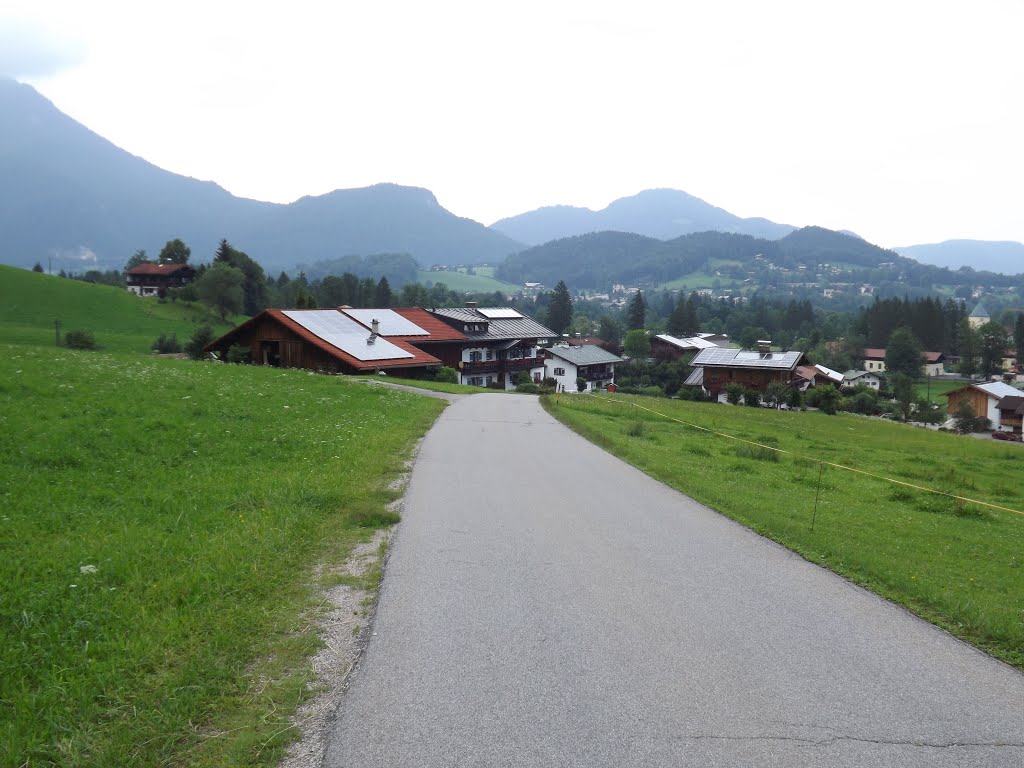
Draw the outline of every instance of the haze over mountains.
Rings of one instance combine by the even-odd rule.
[[[445,210],[429,190],[388,184],[337,191],[283,205],[236,197],[214,183],[170,173],[113,145],[63,113],[31,87],[0,77],[0,262],[27,268],[38,261],[56,270],[119,269],[138,248],[155,257],[166,241],[180,237],[192,248],[194,261],[209,261],[221,237],[251,255],[270,272],[354,254],[409,253],[421,265],[499,263],[534,244],[601,231],[618,231],[666,241],[697,232],[714,231],[780,241],[796,228],[760,218],[741,218],[682,191],[667,189],[648,190],[615,201],[600,211],[568,206],[547,207],[505,218],[488,227]],[[934,246],[909,246],[898,251],[923,262],[1013,273],[1024,271],[1024,244],[952,241]]]

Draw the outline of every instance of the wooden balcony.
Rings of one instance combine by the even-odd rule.
[[[463,374],[472,374],[521,371],[544,366],[544,358],[540,356],[532,357],[486,360],[467,362],[463,361],[461,369]]]

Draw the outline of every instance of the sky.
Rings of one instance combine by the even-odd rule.
[[[33,85],[62,111],[126,150],[170,171],[216,182],[237,196],[279,202],[387,181],[429,188],[448,211],[486,223],[544,206],[562,204],[599,209],[618,198],[656,187],[678,188],[738,215],[850,230],[885,248],[963,238],[1024,241],[1024,4],[1018,0],[846,2],[737,0],[664,2],[421,0],[246,2],[180,0],[161,4],[104,0],[0,0],[0,73]]]

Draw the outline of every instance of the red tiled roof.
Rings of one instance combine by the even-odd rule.
[[[864,348],[864,357],[867,359],[884,360],[886,352],[884,348]]]
[[[463,333],[424,309],[418,308],[399,308],[393,309],[394,312],[412,322],[430,334],[428,339],[421,336],[398,337],[414,341],[419,340],[425,342],[452,341],[463,341],[468,338]],[[396,337],[388,335],[389,341]]]
[[[924,352],[924,355],[928,364],[935,364],[944,360],[944,354],[941,352]]]
[[[813,382],[818,375],[822,375],[814,366],[804,365],[796,366],[796,373],[806,380]]]
[[[183,269],[193,269],[187,264],[169,263],[167,264],[146,263],[135,266],[125,273],[131,275],[147,276],[158,275],[171,275]]]

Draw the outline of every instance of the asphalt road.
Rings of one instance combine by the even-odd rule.
[[[329,767],[417,766],[1024,766],[1024,676],[940,631],[669,489],[579,438],[549,417],[532,397],[483,394],[453,402],[425,438],[412,474],[402,521],[389,558],[372,636],[339,711],[324,761]]]

